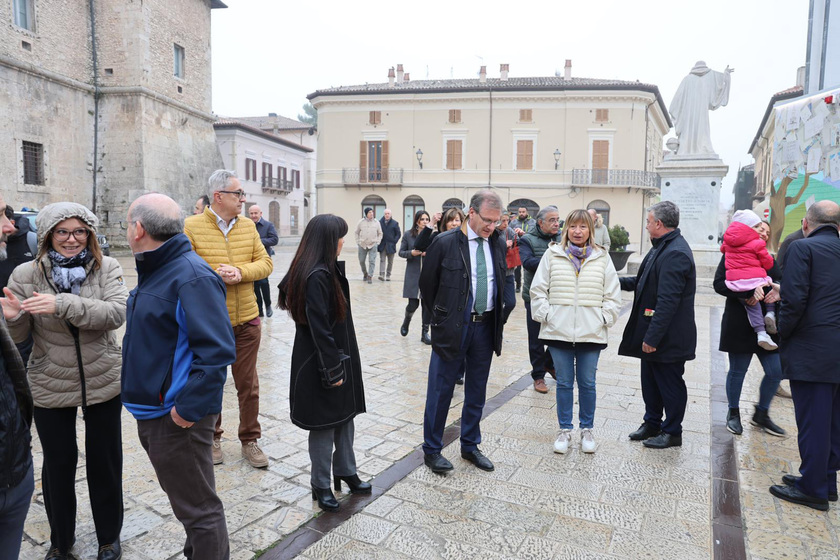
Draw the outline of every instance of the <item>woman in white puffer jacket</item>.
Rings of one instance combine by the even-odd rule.
[[[593,241],[594,225],[588,211],[573,210],[567,217],[560,242],[551,244],[543,256],[532,282],[530,292],[533,319],[541,324],[539,339],[547,344],[555,365],[557,384],[556,397],[560,434],[554,444],[555,453],[567,453],[573,427],[574,381],[577,377],[579,397],[579,424],[581,431],[581,450],[586,453],[594,453],[596,445],[592,433],[596,400],[595,377],[600,352],[607,346],[608,330],[618,319],[621,302],[619,279],[607,252]]]

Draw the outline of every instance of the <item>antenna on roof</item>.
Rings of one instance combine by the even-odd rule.
[[[430,66],[426,65],[426,79],[429,79],[429,67]]]

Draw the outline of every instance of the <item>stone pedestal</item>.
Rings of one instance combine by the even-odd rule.
[[[721,257],[718,240],[719,230],[719,214],[721,181],[728,171],[728,167],[716,156],[701,158],[694,156],[681,156],[670,154],[656,170],[661,178],[661,199],[674,202],[680,208],[680,231],[693,250],[698,277],[712,277]]]

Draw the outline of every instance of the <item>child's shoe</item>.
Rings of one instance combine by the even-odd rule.
[[[758,345],[762,348],[769,351],[776,350],[778,349],[778,345],[774,342],[766,332],[762,332],[757,334],[758,341]]]
[[[767,312],[764,318],[764,322],[767,334],[776,334],[777,332],[776,316],[774,312]]]

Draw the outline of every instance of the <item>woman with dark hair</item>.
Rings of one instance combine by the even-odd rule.
[[[371,484],[359,480],[353,448],[355,415],[366,412],[361,365],[351,312],[349,286],[344,269],[344,262],[338,261],[348,229],[347,223],[340,217],[330,214],[320,214],[309,221],[288,271],[279,285],[279,308],[287,310],[296,324],[290,376],[290,416],[294,425],[309,431],[309,452],[311,460],[311,480],[312,498],[325,511],[336,511],[340,507],[330,487],[331,470],[336,491],[341,491],[341,481],[345,482],[353,493],[371,493]]]
[[[99,547],[97,560],[113,560],[121,557],[120,534],[123,521],[120,375],[122,356],[115,332],[125,321],[128,292],[124,285],[122,269],[115,259],[103,255],[96,236],[97,218],[84,205],[68,202],[47,205],[37,216],[38,252],[35,260],[15,268],[1,301],[12,338],[22,343],[31,333],[34,343],[28,366],[28,375],[35,406],[34,419],[44,453],[42,480],[45,507],[50,527],[50,547],[46,559],[68,559],[75,541],[76,509],[75,481],[78,456],[76,426],[77,408],[81,406],[85,432],[85,465],[92,512]]]
[[[419,281],[422,264],[422,258],[425,253],[416,247],[417,238],[425,228],[430,219],[429,214],[424,210],[418,210],[414,216],[413,227],[404,232],[401,242],[399,256],[407,260],[403,291],[403,297],[408,299],[408,303],[405,309],[405,316],[399,333],[405,337],[408,333],[411,320],[418,307],[420,306]],[[425,308],[421,310],[422,316],[422,328],[421,341],[426,344],[431,344],[431,339],[429,335],[430,313]]]
[[[455,228],[459,228],[466,218],[464,213],[460,208],[452,207],[442,213],[439,212],[432,215],[430,221],[417,237],[415,244],[415,248],[421,251],[425,251],[437,235]]]

